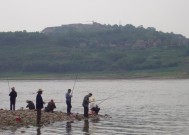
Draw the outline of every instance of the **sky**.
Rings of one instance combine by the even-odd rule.
[[[189,0],[0,0],[0,32],[15,31],[21,31],[25,30],[31,32],[42,31],[44,28],[49,27],[60,26],[65,24],[82,23],[84,24],[93,22],[94,21],[103,24],[112,24],[110,25],[119,24],[123,25],[130,24],[137,26],[143,25],[144,28],[150,27],[154,27],[158,31],[168,32],[172,32],[176,34],[181,34],[188,38],[189,38]]]

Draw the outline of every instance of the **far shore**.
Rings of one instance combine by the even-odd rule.
[[[86,77],[80,76],[82,77],[78,77],[77,80],[160,80],[175,79],[189,79],[189,77],[183,76],[160,76],[162,77],[158,76],[159,77],[155,76],[143,76],[127,77]],[[73,80],[77,79],[73,77],[41,77],[37,78],[31,77],[9,77],[8,79],[6,78],[0,77],[0,80],[7,80],[5,81],[10,80]]]
[[[109,78],[111,77],[107,78],[109,77],[105,78],[101,78],[95,77],[97,78],[77,78],[77,80],[170,80],[185,79],[189,79],[189,77],[134,77],[126,78],[128,77],[122,78],[124,77],[117,78],[119,77],[115,78]],[[0,78],[1,81],[14,80],[35,80],[33,81],[40,80],[38,81],[43,80],[76,80],[73,78],[55,78],[57,77],[51,78],[24,78],[26,77],[22,78],[15,78],[13,77],[8,79],[2,78]]]
[[[187,72],[182,72],[166,71],[160,72],[148,71],[144,72],[127,72],[109,73],[86,73],[76,73],[62,74],[44,73],[18,73],[12,74],[14,73],[8,73],[0,74],[0,80],[73,80],[77,79],[90,80],[109,80],[130,79],[138,79],[143,80],[141,79],[147,80],[151,80],[158,79],[156,80],[173,79],[189,79],[189,73]]]

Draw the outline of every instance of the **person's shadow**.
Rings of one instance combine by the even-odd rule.
[[[71,123],[74,123],[72,121],[68,121],[66,124],[66,133],[69,135],[71,135],[72,129]]]
[[[88,120],[84,120],[83,132],[87,135],[89,134],[89,121]]]

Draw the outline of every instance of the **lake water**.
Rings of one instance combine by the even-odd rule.
[[[75,121],[69,122],[71,121],[56,122],[47,126],[39,128],[36,127],[22,128],[7,130],[0,129],[0,133],[3,135],[37,135],[80,135],[134,135],[189,135],[189,80],[185,79],[181,80],[77,80],[75,86],[72,101],[72,112],[79,113],[83,113],[82,102],[84,96],[91,91],[97,100],[105,99],[108,97],[113,97],[107,100],[106,100],[99,105],[101,109],[99,114],[108,114],[113,118],[104,118]],[[35,102],[36,92],[41,87],[44,91],[42,95],[44,101],[48,101],[53,98],[56,103],[57,109],[54,111],[61,111],[66,112],[65,95],[68,88],[73,88],[74,80],[32,80],[24,81],[20,80],[16,81],[10,80],[9,83],[10,87],[14,86],[18,94],[16,108],[25,107],[27,98]],[[0,108],[9,109],[9,92],[8,81],[0,81],[0,90],[1,100]]]

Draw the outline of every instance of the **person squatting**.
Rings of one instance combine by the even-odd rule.
[[[43,100],[42,95],[43,91],[42,89],[38,89],[36,97],[36,107],[34,104],[31,100],[26,100],[27,106],[25,107],[30,109],[28,110],[35,110],[37,111],[36,120],[36,124],[39,125],[40,125],[41,119],[41,111],[44,107],[45,102]],[[92,93],[90,93],[85,96],[84,96],[83,100],[82,105],[84,109],[84,117],[88,117],[89,113],[89,102],[90,104],[90,110],[92,113],[90,114],[96,114],[97,116],[100,109],[95,103],[95,99],[93,97],[91,101],[89,99],[92,95]],[[71,100],[72,96],[71,89],[68,89],[67,93],[65,94],[67,109],[67,114],[69,117],[72,113],[71,112],[72,105],[71,104]],[[12,87],[11,90],[13,90],[9,93],[10,99],[10,110],[15,110],[15,105],[16,101],[17,93],[15,90],[15,87]],[[54,112],[54,110],[56,107],[55,103],[53,99],[51,99],[48,103],[47,107],[45,107],[44,111],[49,112]]]

